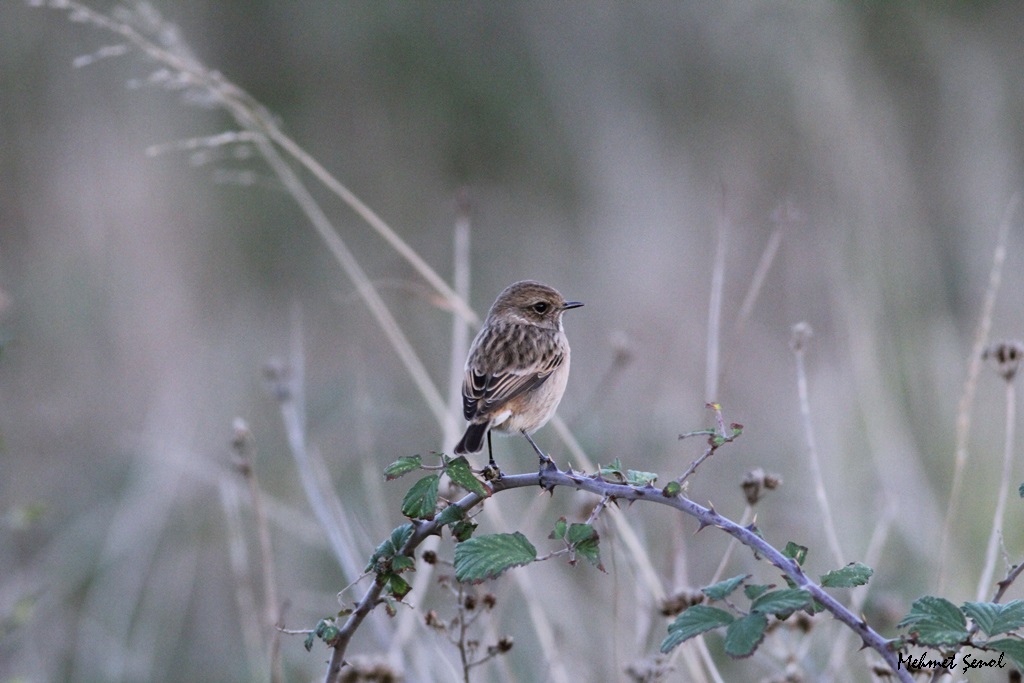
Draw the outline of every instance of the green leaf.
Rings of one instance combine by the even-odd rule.
[[[656,473],[633,470],[627,470],[626,474],[627,484],[640,487],[644,486],[651,485],[657,480],[658,476]]]
[[[568,527],[566,539],[576,554],[583,557],[600,570],[604,571],[599,554],[599,536],[596,530],[590,524],[574,523]]]
[[[305,639],[303,644],[307,652],[311,652],[315,639],[315,633],[310,632]]]
[[[622,464],[619,458],[615,458],[609,465],[599,467],[599,475],[603,478],[614,483],[625,483],[627,480],[625,475],[622,470]]]
[[[896,626],[900,628],[908,628],[911,634],[916,634],[919,644],[926,646],[956,645],[967,639],[968,635],[964,614],[952,603],[946,599],[934,596],[924,596],[913,602],[910,613]]]
[[[1024,600],[1015,600],[1005,604],[978,602],[968,602],[964,604],[963,610],[977,625],[989,637],[1012,631],[1024,625]]]
[[[808,552],[808,548],[790,541],[786,545],[782,553],[787,557],[796,561],[798,565],[802,566],[806,558]]]
[[[566,539],[570,545],[575,545],[593,538],[597,538],[598,534],[592,525],[581,523],[573,523],[568,528]]]
[[[414,519],[432,519],[436,511],[440,475],[434,474],[421,479],[412,486],[403,499],[401,510],[404,516]]]
[[[459,581],[480,582],[487,579],[496,577],[510,568],[527,564],[535,560],[537,551],[525,536],[519,532],[511,534],[493,534],[470,539],[456,545],[454,563],[456,577]]]
[[[407,523],[393,529],[389,539],[394,549],[393,554],[400,552],[411,537],[413,533],[414,529],[412,524]]]
[[[413,528],[411,524],[405,524],[392,531],[391,536],[380,544],[371,556],[365,569],[365,571],[375,570],[380,571],[377,565],[382,562],[387,561],[394,557],[401,549],[412,534]]]
[[[669,498],[678,496],[682,488],[680,482],[672,481],[665,485],[665,486],[662,490],[662,495]]]
[[[745,574],[736,576],[726,580],[721,581],[701,589],[704,594],[712,600],[722,600],[726,598],[740,586],[746,579],[750,578],[751,574]]]
[[[465,515],[465,510],[457,504],[453,503],[443,508],[439,514],[435,517],[435,521],[441,525],[452,525],[464,519]]]
[[[414,455],[412,456],[404,456],[387,466],[384,471],[385,479],[389,481],[396,479],[409,472],[420,469],[422,460],[421,455]]]
[[[780,619],[787,617],[796,611],[804,608],[811,603],[812,597],[810,593],[803,589],[781,589],[762,594],[751,603],[751,612],[776,615]]]
[[[821,576],[821,584],[824,587],[839,588],[845,588],[854,587],[866,584],[873,573],[873,569],[859,562],[855,562],[849,564],[842,568],[828,572]]]
[[[557,520],[554,528],[549,537],[551,539],[564,539],[566,535],[568,526],[566,518],[563,516]]]
[[[751,656],[763,639],[768,622],[767,617],[761,613],[754,612],[732,622],[727,628],[724,646],[726,653],[733,657],[740,658]]]
[[[1017,638],[1005,638],[987,642],[986,647],[1006,654],[1013,662],[1015,667],[1020,671],[1024,671],[1024,641]]]
[[[337,638],[339,631],[338,627],[333,619],[323,619],[318,622],[312,634],[327,643]],[[312,642],[307,638],[309,645],[308,649],[312,647]]]
[[[744,593],[747,598],[752,601],[771,589],[775,588],[775,585],[771,584],[756,584],[752,585],[746,585],[744,588]]]
[[[461,456],[453,460],[447,462],[445,469],[446,473],[453,483],[471,493],[474,493],[484,498],[488,497],[490,493],[486,486],[475,476],[465,456]]]
[[[397,555],[392,558],[391,565],[391,570],[397,573],[414,570],[415,566],[415,560],[412,558],[405,555]]]
[[[688,608],[671,623],[668,628],[669,635],[662,641],[660,648],[661,653],[667,653],[685,641],[710,630],[731,624],[735,619],[730,613],[718,608],[702,605],[695,605]]]
[[[467,520],[462,520],[451,527],[452,536],[457,541],[461,543],[469,539],[472,535],[477,527],[477,524],[474,523]]]
[[[411,587],[402,577],[394,573],[388,576],[388,590],[396,599],[400,601],[411,591]]]

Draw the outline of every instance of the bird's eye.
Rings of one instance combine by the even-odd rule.
[[[532,309],[538,314],[542,315],[546,313],[549,309],[549,303],[542,301],[540,301],[533,304]]]

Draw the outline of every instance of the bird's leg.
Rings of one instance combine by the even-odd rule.
[[[490,430],[488,430],[487,435],[489,458],[489,464],[483,471],[485,478],[489,480],[499,479],[504,475],[498,467],[493,457],[493,453]]]
[[[547,466],[554,467],[555,465],[554,461],[540,449],[530,435],[525,430],[521,432],[529,442],[539,457],[541,466]]]

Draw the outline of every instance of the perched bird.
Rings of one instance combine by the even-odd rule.
[[[490,431],[495,430],[511,434],[523,433],[542,459],[548,459],[529,436],[548,422],[553,415],[565,391],[570,367],[570,348],[562,324],[563,311],[582,306],[581,302],[567,301],[555,289],[534,281],[520,281],[509,286],[497,297],[472,345],[466,364],[463,388],[464,415],[469,424],[462,438],[454,449],[455,454],[476,453],[482,449],[484,436],[488,438],[491,466],[495,463],[490,447]]]

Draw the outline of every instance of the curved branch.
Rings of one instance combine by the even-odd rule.
[[[666,496],[662,490],[653,486],[637,487],[609,482],[597,476],[587,475],[570,470],[562,471],[547,463],[538,473],[507,475],[491,482],[492,495],[505,490],[536,486],[550,491],[560,486],[593,493],[613,500],[644,501],[661,504],[682,511],[698,520],[700,528],[715,527],[732,536],[783,572],[799,588],[806,590],[826,610],[860,637],[865,646],[875,650],[902,683],[911,683],[912,679],[906,667],[900,667],[897,655],[890,642],[806,575],[800,566],[757,534],[752,526],[742,526],[719,514],[712,508],[702,506],[682,496]],[[338,636],[327,644],[334,649],[324,683],[336,683],[344,662],[344,654],[352,635],[372,609],[379,603],[384,584],[379,578],[368,591],[340,630]],[[429,536],[439,534],[444,525],[432,520],[415,523],[414,532],[402,549],[402,554],[412,557],[418,546]],[[467,511],[483,502],[484,497],[470,493],[456,503]]]

